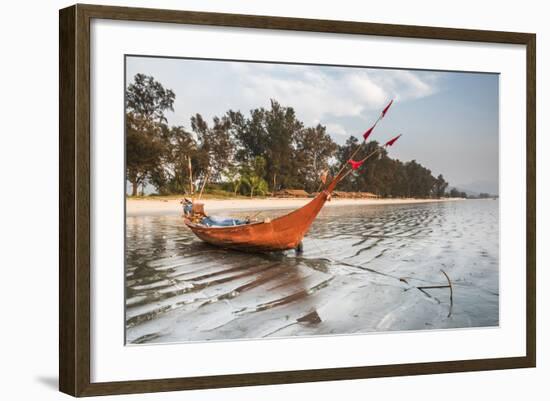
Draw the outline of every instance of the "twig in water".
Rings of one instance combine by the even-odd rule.
[[[441,269],[441,271],[445,276],[449,284],[450,292],[450,305],[448,317],[450,317],[452,313],[453,303],[453,290],[451,281],[447,274],[446,274],[444,270]]]
[[[449,285],[439,285],[435,286],[420,286],[415,288],[423,290],[428,289],[434,289],[445,288],[449,288]]]
[[[447,280],[448,284],[449,285],[443,285],[425,286],[421,286],[415,287],[419,290],[430,297],[432,297],[424,290],[428,289],[432,289],[449,288],[450,290],[450,303],[449,312],[447,317],[450,317],[452,313],[453,305],[453,290],[451,281],[449,277],[445,272],[443,269],[439,270],[443,273]]]

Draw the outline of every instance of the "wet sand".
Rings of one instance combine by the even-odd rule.
[[[244,199],[241,198],[237,199],[208,199],[200,201],[205,204],[205,210],[209,212],[224,211],[261,210],[294,209],[303,206],[312,199],[310,198],[260,198]],[[180,214],[181,210],[180,199],[162,199],[152,198],[150,199],[126,199],[126,212],[127,216],[168,215]],[[443,202],[462,200],[461,198],[429,199],[350,199],[346,198],[342,199],[334,198],[331,201],[326,203],[324,207],[346,206],[389,205]]]
[[[304,252],[298,256],[294,251],[268,254],[250,254],[212,247],[199,240],[183,224],[180,215],[130,216],[127,221],[126,276],[126,340],[131,344],[350,334],[358,333],[499,326],[499,286],[498,201],[467,200],[462,202],[442,202],[383,205],[361,205],[324,208],[304,240]],[[453,284],[453,306],[451,310],[448,288],[436,288],[423,291],[417,287],[443,285],[447,283],[441,269],[448,274]],[[281,214],[288,212],[281,208],[270,213]]]

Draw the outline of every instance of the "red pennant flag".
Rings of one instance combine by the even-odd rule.
[[[348,162],[351,166],[352,170],[355,170],[359,168],[364,162],[364,160],[359,161],[355,161],[350,159]]]
[[[363,135],[364,140],[366,141],[368,137],[369,137],[376,125],[376,124],[374,125],[366,131]]]
[[[393,138],[384,144],[385,147],[390,146],[391,146],[398,140],[401,135],[401,134]]]
[[[393,102],[393,98],[388,105],[383,109],[382,114],[382,116],[383,118],[391,106]]]

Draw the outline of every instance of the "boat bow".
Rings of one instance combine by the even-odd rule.
[[[337,184],[344,175],[341,171],[318,195],[305,205],[287,214],[271,220],[235,226],[223,227],[209,227],[195,223],[185,218],[185,224],[201,239],[216,246],[247,251],[260,251],[264,252],[294,249],[299,245],[325,203],[329,199]]]

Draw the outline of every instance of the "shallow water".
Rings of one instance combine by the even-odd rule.
[[[380,331],[435,329],[492,326],[499,325],[498,232],[498,200],[468,200],[464,201],[401,205],[347,206],[324,207],[304,241],[304,252],[297,256],[294,251],[274,254],[250,254],[216,248],[202,242],[185,227],[180,216],[136,216],[127,218],[126,315],[127,343],[153,343],[361,333]],[[421,289],[417,287],[448,285],[442,269],[452,281],[453,304],[451,309],[449,288]],[[277,210],[263,215],[275,216],[286,212]]]

